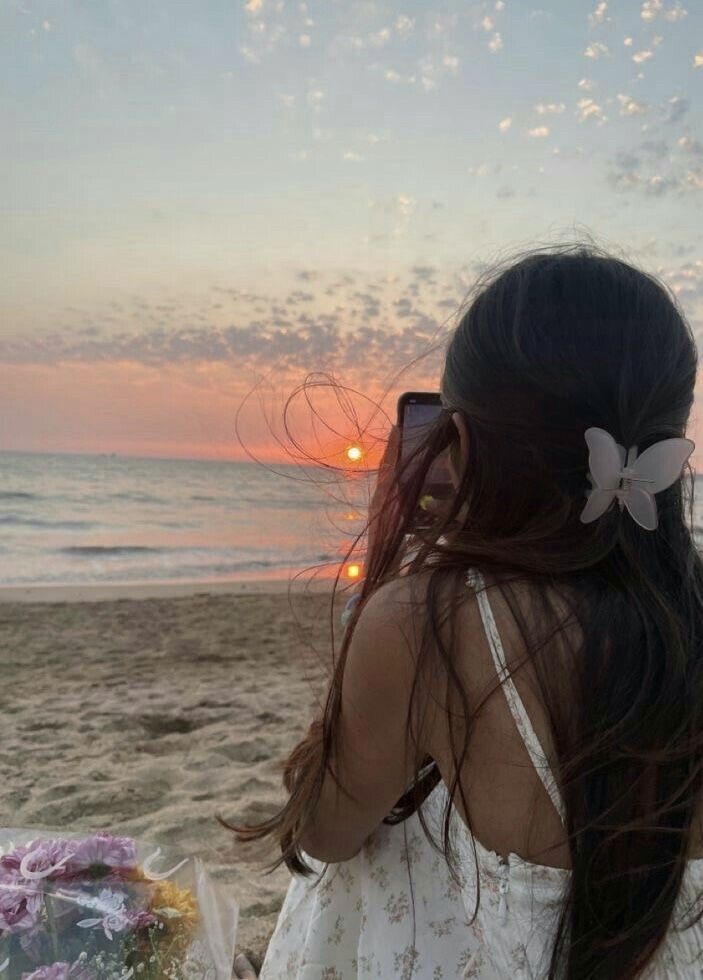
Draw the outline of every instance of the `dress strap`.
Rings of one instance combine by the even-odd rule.
[[[503,646],[485,587],[485,581],[478,569],[470,569],[467,575],[466,584],[477,588],[476,595],[484,627],[493,658],[497,673],[500,679],[507,703],[533,764],[563,823],[567,822],[565,809],[552,771],[537,735],[532,725],[523,702],[512,679],[509,675]]]

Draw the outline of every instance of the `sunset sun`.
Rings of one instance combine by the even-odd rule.
[[[345,454],[348,460],[352,462],[356,462],[360,461],[363,457],[363,452],[361,448],[357,445],[351,445],[345,450]]]

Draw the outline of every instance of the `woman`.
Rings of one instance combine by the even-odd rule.
[[[571,980],[703,976],[703,567],[692,537],[691,441],[683,438],[694,396],[697,365],[695,339],[674,297],[657,280],[591,245],[533,250],[481,281],[449,342],[441,382],[444,410],[414,461],[412,480],[381,482],[372,519],[367,575],[345,634],[323,714],[286,760],[284,782],[290,799],[277,815],[255,828],[235,828],[243,840],[273,835],[294,875],[261,971],[261,978],[347,978],[565,977]],[[448,447],[456,493],[402,570],[403,547],[431,460]]]

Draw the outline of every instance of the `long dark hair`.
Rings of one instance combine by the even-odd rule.
[[[674,296],[658,279],[591,244],[577,243],[531,249],[482,273],[448,343],[441,387],[447,405],[462,414],[469,431],[469,459],[450,509],[423,538],[406,574],[424,574],[427,584],[417,678],[435,662],[444,670],[465,713],[450,800],[458,788],[469,816],[458,778],[470,743],[470,710],[441,623],[440,600],[449,585],[458,595],[469,566],[485,571],[502,592],[524,639],[525,659],[532,661],[553,737],[557,778],[565,804],[572,873],[551,959],[549,977],[626,980],[639,975],[665,937],[682,881],[702,778],[703,726],[703,567],[693,539],[693,469],[687,464],[681,479],[657,495],[658,529],[647,532],[616,505],[594,523],[581,523],[589,455],[583,432],[592,425],[607,429],[621,445],[642,451],[658,440],[684,435],[694,395],[698,356],[693,334]],[[346,654],[357,617],[369,596],[392,577],[432,460],[458,438],[449,410],[443,412],[413,459],[413,478],[395,482],[381,513],[374,552],[369,555],[361,598],[344,636],[324,711],[283,765],[288,802],[274,817],[255,827],[233,827],[242,840],[274,835],[289,869],[310,874],[297,842],[315,806],[333,750]],[[440,778],[436,765],[416,751],[416,781],[385,821],[398,822],[415,812]],[[565,624],[549,595],[559,595],[580,627],[581,642],[563,671],[543,653]],[[520,608],[511,583],[527,583],[547,635],[539,641]],[[457,867],[446,827],[442,845],[450,868]],[[415,683],[413,697],[422,697],[422,685]]]

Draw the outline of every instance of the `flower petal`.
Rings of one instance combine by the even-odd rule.
[[[80,921],[76,923],[78,927],[89,928],[94,927],[97,925],[101,924],[102,920],[99,918],[94,918],[92,919],[85,919]]]

